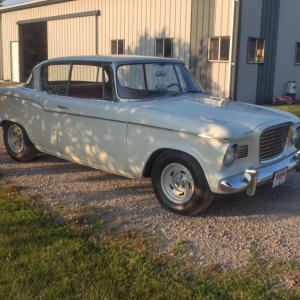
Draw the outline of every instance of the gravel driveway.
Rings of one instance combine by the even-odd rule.
[[[228,196],[218,196],[208,210],[196,217],[185,217],[173,214],[161,207],[153,194],[150,179],[137,180],[125,178],[69,162],[47,155],[39,155],[35,161],[24,164],[13,161],[6,153],[3,142],[1,130],[0,135],[0,173],[9,181],[23,186],[28,193],[34,195],[40,195],[39,200],[51,205],[57,205],[61,203],[70,207],[89,206],[96,208],[95,213],[99,214],[99,219],[105,219],[107,224],[117,224],[122,229],[134,228],[161,235],[165,243],[165,251],[171,252],[177,242],[184,241],[190,245],[190,254],[195,256],[197,264],[204,265],[217,263],[227,267],[238,267],[246,264],[251,250],[260,250],[263,254],[282,259],[293,259],[300,263],[299,249],[300,239],[300,172],[293,171],[289,173],[286,183],[274,189],[269,184],[259,187],[255,197],[248,197],[244,193]]]

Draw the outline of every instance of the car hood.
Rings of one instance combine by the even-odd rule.
[[[229,139],[241,137],[250,133],[260,126],[267,123],[271,123],[298,122],[299,118],[289,113],[280,110],[228,100],[214,98],[203,95],[201,96],[183,96],[164,99],[152,102],[135,109],[130,116],[130,122],[173,130],[181,131],[212,138]]]

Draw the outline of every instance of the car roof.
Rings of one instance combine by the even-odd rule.
[[[85,55],[83,56],[70,56],[53,58],[42,62],[42,64],[53,63],[55,62],[60,63],[73,61],[74,62],[108,62],[125,63],[158,62],[173,62],[182,63],[182,61],[177,59],[148,56],[126,55]]]

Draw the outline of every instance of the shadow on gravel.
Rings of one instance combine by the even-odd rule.
[[[263,215],[281,215],[286,217],[289,216],[300,216],[300,188],[299,181],[297,184],[297,179],[292,180],[288,178],[286,183],[273,189],[271,182],[258,187],[255,196],[247,196],[245,192],[231,195],[217,195],[214,201],[208,209],[203,213],[198,216],[200,217],[225,216],[240,216]],[[300,178],[300,174],[295,172],[299,180]],[[288,174],[292,176],[292,173]]]
[[[34,175],[40,175],[49,174],[47,175],[56,174],[62,174],[71,173],[84,172],[99,173],[99,176],[87,176],[77,181],[84,182],[91,182],[107,180],[116,180],[120,181],[129,179],[127,178],[110,173],[79,164],[71,162],[49,155],[44,154],[40,154],[34,161],[27,163],[21,163],[11,160],[11,165],[16,164],[16,169],[10,168],[9,172],[5,172],[7,177],[13,176]],[[40,166],[36,167],[34,166],[35,162],[40,164],[47,163],[47,166]],[[24,167],[20,168],[20,163]],[[49,163],[53,163],[53,165],[48,165]]]
[[[95,170],[79,164],[66,161],[62,159],[47,155],[41,154],[33,161],[29,163],[21,163],[11,160],[11,165],[15,164],[17,168],[9,170],[14,171],[13,175],[16,176],[17,174],[24,175],[24,173],[32,175],[36,175],[48,173],[48,174],[67,173],[85,171],[90,171]],[[45,162],[46,163],[55,163],[51,166],[41,166],[35,167],[33,166],[35,162],[41,163]],[[20,168],[20,163],[24,167]]]
[[[17,168],[11,168],[5,172],[5,177],[15,176],[68,174],[82,172],[88,172],[87,176],[80,178],[74,178],[74,184],[78,182],[98,184],[99,181],[99,186],[94,187],[93,191],[88,190],[81,191],[78,196],[87,202],[91,202],[114,199],[117,197],[126,199],[127,198],[133,199],[138,196],[143,195],[142,200],[139,197],[139,201],[157,201],[152,191],[151,180],[147,178],[139,180],[137,179],[130,179],[67,161],[49,155],[39,154],[35,161],[26,164],[21,164],[11,160],[11,164],[15,164]],[[292,171],[289,175],[286,183],[273,189],[270,183],[257,188],[256,196],[250,197],[243,193],[228,195],[217,195],[214,201],[206,211],[196,216],[196,218],[215,217],[249,216],[254,215],[281,215],[285,217],[300,215],[300,188],[299,184],[300,176],[299,172]],[[74,192],[75,191],[65,191],[65,197]],[[152,214],[157,213],[157,208],[165,209],[157,205]],[[43,165],[35,167],[35,162]],[[117,183],[111,186],[111,182]],[[3,161],[8,159],[2,157]],[[53,162],[53,166],[48,164]],[[72,177],[68,180],[72,182]],[[149,214],[151,214],[149,206]],[[126,181],[126,186],[123,182]]]

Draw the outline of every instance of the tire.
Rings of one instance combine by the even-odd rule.
[[[179,151],[168,150],[160,155],[155,162],[151,173],[153,188],[158,201],[167,209],[175,213],[183,215],[195,215],[205,210],[210,205],[213,200],[213,194],[210,189],[203,171],[200,165],[194,158],[187,154]]]
[[[37,150],[34,145],[30,140],[25,130],[22,126],[17,123],[7,122],[4,127],[3,136],[5,147],[7,152],[11,158],[17,161],[26,162],[33,160],[37,154]]]

